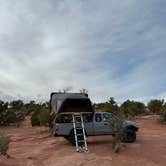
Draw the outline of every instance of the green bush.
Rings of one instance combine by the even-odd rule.
[[[11,124],[12,123],[16,123],[17,121],[16,113],[14,112],[9,111],[11,112],[9,112],[5,110],[2,112],[1,112],[0,116],[1,122],[0,120],[0,125],[5,126],[7,126]]]
[[[97,110],[100,110],[106,112],[110,112],[116,114],[118,114],[119,110],[119,108],[116,102],[112,96],[109,100],[110,101],[104,102],[106,103],[102,103],[94,104],[94,105]]]
[[[12,109],[8,109],[8,103],[6,103],[2,101],[0,101],[0,125],[6,126],[11,124],[15,123],[15,124],[25,119],[25,115],[24,112],[19,111],[21,112],[19,112]]]
[[[19,122],[25,120],[25,114],[21,112],[17,112],[16,115],[17,122]]]
[[[133,117],[137,115],[145,113],[145,105],[143,103],[134,101],[126,100],[128,101],[126,101],[121,105],[120,110],[125,116],[133,116]]]
[[[148,104],[148,109],[152,112],[156,114],[160,114],[161,108],[162,110],[162,105],[164,104],[164,100],[160,100],[154,99],[156,100],[151,100]]]
[[[10,104],[11,108],[13,109],[20,110],[24,105],[24,104],[22,100],[14,100],[16,101],[12,101]]]
[[[6,119],[6,121],[7,125],[8,125],[12,123],[16,123],[17,122],[16,113],[14,112],[7,112]]]
[[[7,153],[9,146],[10,141],[11,141],[9,136],[3,133],[0,133],[0,154],[5,155],[7,155]]]
[[[52,122],[53,119],[52,118],[50,115],[48,110],[46,109],[42,109],[34,111],[31,117],[31,125],[34,126],[50,126]]]
[[[31,125],[34,126],[40,126],[40,122],[38,116],[40,114],[40,110],[37,110],[33,112],[31,118]]]
[[[166,105],[165,103],[161,109],[160,114],[160,120],[162,123],[166,123]]]

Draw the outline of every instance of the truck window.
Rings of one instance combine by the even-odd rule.
[[[95,116],[95,121],[97,122],[101,122],[102,120],[101,114],[97,113]]]
[[[103,121],[106,122],[110,122],[111,118],[111,114],[105,113],[103,113]]]
[[[72,115],[59,115],[56,119],[56,121],[54,122],[59,123],[72,123]]]
[[[87,114],[83,114],[83,121],[86,122],[92,122],[93,120],[93,114],[91,113]]]

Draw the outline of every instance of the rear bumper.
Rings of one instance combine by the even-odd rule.
[[[64,135],[60,134],[60,136],[56,131],[52,131],[52,136],[57,137],[66,137],[68,135]]]

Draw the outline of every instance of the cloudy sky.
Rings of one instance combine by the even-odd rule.
[[[8,100],[21,98],[25,100],[36,99],[48,100],[50,92],[59,90],[69,86],[73,87],[73,91],[78,91],[83,88],[87,89],[93,101],[103,101],[112,96],[119,102],[128,99],[146,101],[153,98],[166,98],[166,0],[160,0],[84,0],[0,0],[0,98]]]

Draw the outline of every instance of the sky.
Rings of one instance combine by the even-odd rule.
[[[24,100],[49,100],[50,92],[62,90],[67,87],[72,87],[72,92],[79,92],[80,89],[84,88],[88,90],[89,95],[93,102],[100,102],[108,100],[110,97],[114,97],[117,102],[122,102],[128,99],[142,101],[146,102],[153,98],[166,99],[166,9],[166,0],[102,0],[34,0],[0,0],[0,99],[7,100],[23,99]]]

